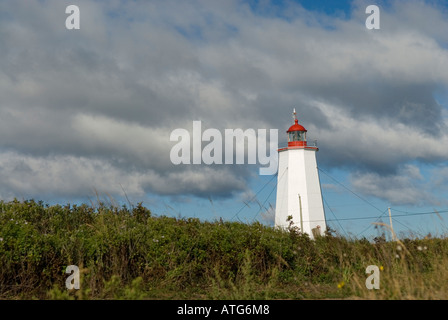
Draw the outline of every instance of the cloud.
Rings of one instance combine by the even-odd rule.
[[[156,194],[166,195],[177,194],[206,196],[213,194],[217,197],[227,197],[232,194],[225,194],[225,190],[232,192],[244,191],[245,182],[242,178],[236,177],[230,172],[228,167],[217,169],[190,167],[186,170],[178,172],[160,173],[154,170],[139,170],[135,168],[124,169],[118,164],[103,158],[54,155],[41,157],[26,155],[10,151],[0,153],[0,198],[5,199],[11,199],[15,197],[50,198],[57,196],[81,198],[91,196],[97,193],[123,196],[125,191],[127,195],[143,197],[146,192],[150,191]]]
[[[143,195],[144,193],[141,187],[141,179],[140,175],[126,173],[116,168],[111,164],[99,159],[68,156],[53,156],[45,157],[27,156],[13,152],[2,152],[0,159],[0,175],[2,183],[0,189],[0,194],[3,199],[10,199],[14,197],[47,197],[53,195],[79,197],[92,196],[97,189],[102,193],[119,194],[123,193],[121,186],[129,193]]]
[[[414,205],[416,206],[426,204],[438,206],[441,205],[441,201],[432,192],[433,188],[424,181],[424,179],[417,166],[408,164],[399,168],[397,174],[381,175],[374,173],[363,173],[359,172],[351,174],[350,179],[353,186],[360,192],[366,195],[373,196],[387,201],[393,205]]]
[[[448,156],[443,146],[448,142],[445,106],[434,98],[434,93],[446,91],[448,84],[448,34],[447,8],[419,1],[395,1],[381,8],[381,29],[371,31],[364,27],[366,1],[353,1],[349,15],[309,11],[296,3],[278,7],[266,1],[258,5],[242,1],[211,2],[207,1],[77,1],[81,11],[81,30],[65,30],[65,8],[70,1],[30,1],[18,0],[0,3],[0,96],[0,159],[2,178],[0,188],[3,194],[38,196],[44,194],[78,196],[93,185],[108,192],[121,194],[120,183],[127,186],[126,192],[138,196],[148,193],[171,195],[217,196],[228,197],[248,191],[248,183],[256,166],[174,166],[169,162],[170,134],[176,128],[190,128],[193,120],[201,120],[206,127],[219,129],[278,128],[280,143],[287,141],[281,133],[289,127],[291,108],[295,107],[310,136],[319,140],[319,163],[329,168],[343,168],[356,171],[354,182],[364,180],[380,183],[385,179],[398,188],[403,181],[399,179],[408,163],[416,160],[429,164],[441,164]],[[396,197],[407,203],[409,198]],[[377,192],[365,189],[370,195]]]
[[[402,164],[416,160],[425,163],[433,163],[444,162],[448,157],[448,150],[444,147],[448,142],[448,131],[444,129],[437,135],[430,134],[420,127],[396,122],[394,118],[382,117],[365,117],[355,118],[347,111],[336,106],[316,101],[313,105],[325,115],[331,125],[325,127],[309,126],[308,131],[319,137],[320,152],[319,156],[320,164],[372,171],[378,173],[390,173],[396,171]],[[445,128],[448,124],[445,120],[441,120],[440,127]]]

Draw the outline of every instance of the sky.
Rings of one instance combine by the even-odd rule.
[[[177,127],[192,131],[193,121],[201,121],[203,129],[279,129],[279,145],[287,141],[286,131],[292,123],[291,112],[295,108],[300,122],[308,131],[308,139],[319,141],[317,159],[328,225],[339,234],[352,237],[372,237],[388,231],[383,227],[375,227],[374,222],[389,223],[388,210],[390,206],[394,230],[407,236],[443,235],[447,232],[448,205],[448,1],[271,1],[267,0],[185,1],[174,0],[126,1],[9,0],[0,2],[0,176],[0,200],[33,199],[52,204],[109,202],[134,205],[141,202],[157,215],[214,220],[273,223],[277,176],[260,176],[258,164],[172,164],[170,152],[176,142],[170,141],[170,135]],[[80,11],[80,29],[66,29],[66,6],[77,5]],[[380,10],[380,29],[366,29],[366,7],[375,4]]]

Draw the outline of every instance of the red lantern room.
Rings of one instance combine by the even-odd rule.
[[[288,134],[288,147],[305,147],[307,146],[306,135],[307,130],[301,125],[298,122],[295,109],[294,109],[293,113],[294,125],[293,125],[289,128],[287,132]]]

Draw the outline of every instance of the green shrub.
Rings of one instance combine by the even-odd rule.
[[[16,200],[8,202],[0,201],[0,299],[107,299],[206,298],[221,299],[320,298],[333,297],[404,298],[447,297],[446,290],[439,280],[447,278],[448,243],[446,239],[405,239],[399,242],[374,241],[347,239],[332,234],[313,240],[293,229],[280,230],[257,223],[247,224],[235,222],[203,222],[196,218],[180,219],[154,215],[140,203],[131,209],[101,204],[96,207],[85,205],[49,205],[31,200],[21,202]],[[372,263],[382,267],[382,290],[374,292],[365,289],[365,268]],[[81,271],[81,290],[67,290],[65,286],[67,265],[78,265]]]

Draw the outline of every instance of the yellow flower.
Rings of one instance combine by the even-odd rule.
[[[379,268],[380,271],[383,271],[384,269],[383,265],[382,267],[381,265]]]
[[[339,289],[343,288],[345,284],[344,281],[340,281],[342,282],[339,282],[337,286],[338,288]]]

